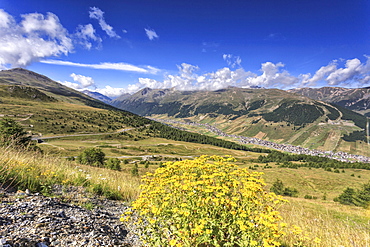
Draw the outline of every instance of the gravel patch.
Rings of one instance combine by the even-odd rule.
[[[54,197],[46,197],[38,193],[32,194],[27,191],[9,192],[0,189],[0,247],[21,247],[32,246],[41,247],[64,246],[115,246],[136,247],[141,246],[139,240],[134,231],[127,230],[119,219],[121,214],[129,208],[125,203],[91,196],[78,187],[70,187],[54,186],[53,191]]]

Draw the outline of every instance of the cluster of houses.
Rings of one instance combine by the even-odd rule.
[[[370,163],[370,157],[359,155],[350,154],[345,152],[339,152],[325,151],[303,148],[303,147],[286,144],[281,144],[268,141],[253,137],[248,137],[236,135],[231,135],[223,132],[215,127],[208,124],[197,123],[193,122],[181,122],[173,120],[164,120],[152,119],[154,120],[174,124],[183,124],[197,126],[202,126],[206,128],[210,131],[220,136],[232,138],[239,140],[240,143],[245,144],[253,144],[266,147],[271,148],[282,151],[298,154],[304,154],[314,156],[319,156],[346,162],[359,162]]]

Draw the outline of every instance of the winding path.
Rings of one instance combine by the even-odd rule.
[[[127,131],[134,129],[132,128],[128,128],[126,129],[122,129],[116,132],[102,133],[96,133],[80,134],[64,135],[56,136],[42,137],[38,136],[30,138],[33,140],[41,140],[52,139],[68,137],[73,137],[86,136],[101,135],[105,135],[121,133]]]

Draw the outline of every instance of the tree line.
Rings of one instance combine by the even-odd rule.
[[[291,164],[295,167],[289,167],[292,168],[304,167],[321,168],[329,168],[339,169],[348,168],[363,169],[370,170],[370,164],[361,162],[356,162],[350,163],[319,156],[312,156],[304,154],[289,154],[278,151],[273,150],[266,156],[260,155],[256,161],[256,162],[261,163],[276,162],[281,163],[285,163],[294,161],[297,162],[302,162],[298,163]]]

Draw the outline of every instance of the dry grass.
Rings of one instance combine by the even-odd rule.
[[[130,164],[125,167],[122,172],[101,168],[82,165],[61,158],[31,153],[19,152],[12,150],[0,149],[0,184],[24,189],[28,188],[32,191],[48,192],[50,186],[56,183],[59,184],[84,186],[89,190],[113,198],[122,199],[126,201],[130,201],[136,198],[139,192],[139,188],[140,178],[130,174]],[[140,167],[139,171],[145,169]]]
[[[366,209],[355,207],[340,205],[333,202],[319,203],[321,202],[311,202],[307,200],[295,198],[289,198],[290,202],[282,207],[280,211],[285,221],[289,225],[296,225],[300,227],[305,234],[312,238],[316,237],[322,240],[319,246],[346,247],[366,247],[370,246],[370,209]],[[293,233],[289,232],[288,233],[284,240],[288,246],[294,246],[294,244],[297,240]]]
[[[133,164],[122,165],[122,172],[82,165],[60,158],[14,151],[9,149],[0,149],[0,186],[5,180],[21,187],[36,190],[56,183],[68,185],[83,185],[90,191],[115,196],[119,195],[120,200],[131,201],[137,198],[139,191],[140,177],[130,175]],[[322,246],[365,247],[370,246],[370,209],[365,209],[337,204],[329,198],[335,196],[328,193],[328,200],[308,200],[300,198],[286,198],[290,201],[279,209],[283,217],[283,221],[288,224],[288,228],[294,225],[301,227],[303,235],[298,236],[288,229],[287,234],[282,240],[285,246]],[[284,181],[290,186],[293,179],[302,185],[296,186],[303,191],[305,186],[300,183],[306,180],[313,184],[315,180],[311,179],[314,175],[318,176],[318,170],[296,169],[290,171],[282,169],[280,174],[275,167],[265,174],[267,182],[271,183],[278,174],[288,176]],[[325,177],[329,176],[331,181],[344,177],[355,179],[346,174],[339,174],[320,172]],[[158,166],[152,165],[145,169],[141,164],[138,171],[140,175],[157,168]],[[306,238],[301,245],[296,245],[301,237]],[[316,238],[321,239],[321,244],[316,244],[312,241]],[[321,184],[314,185],[321,191]],[[298,172],[295,176],[292,172]],[[324,178],[320,176],[320,181]]]

